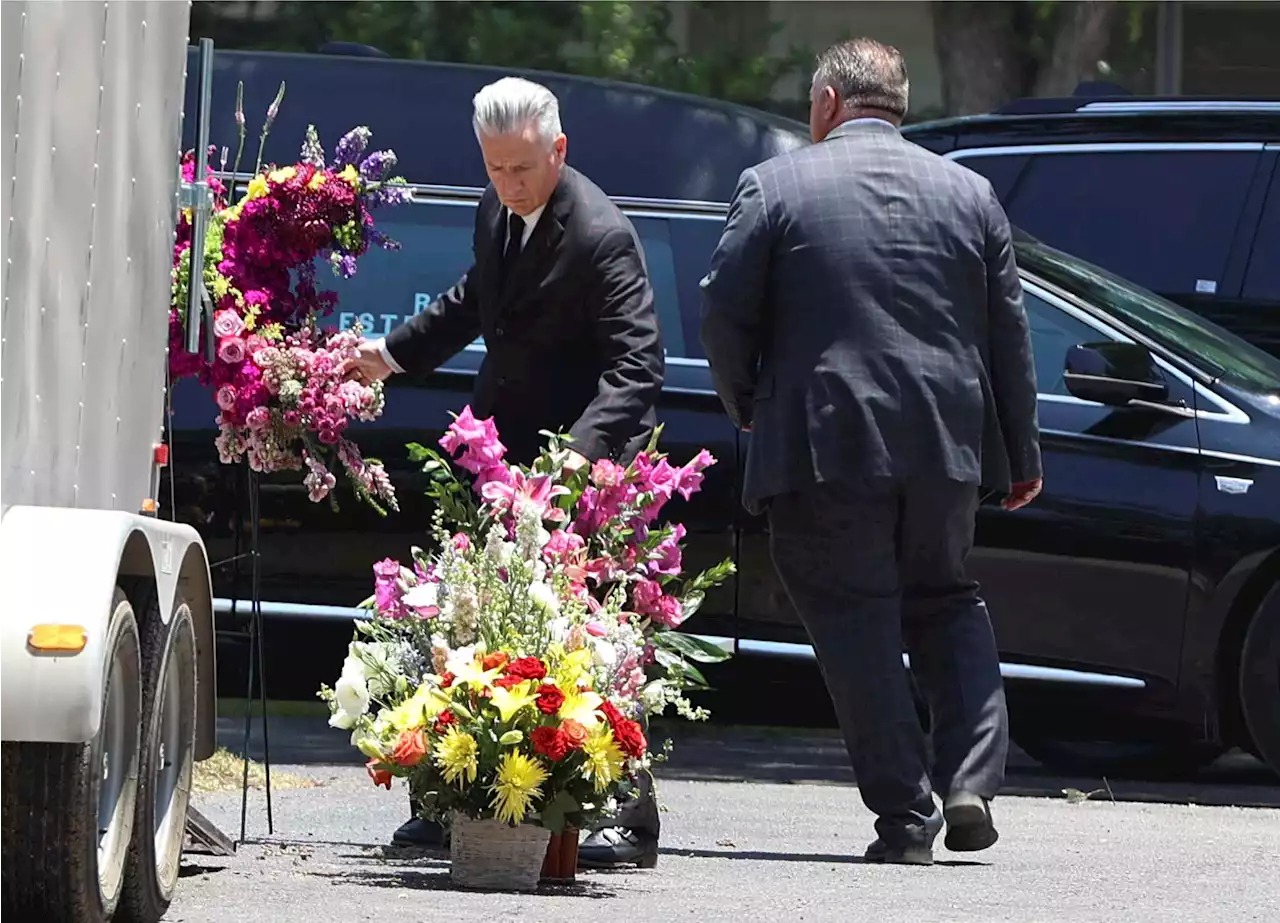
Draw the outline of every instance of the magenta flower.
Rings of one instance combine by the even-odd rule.
[[[232,386],[228,385],[224,385],[217,390],[216,397],[216,402],[219,408],[224,411],[231,411],[236,407],[237,395],[236,389]]]
[[[464,455],[456,459],[459,466],[475,474],[480,474],[490,467],[500,463],[507,450],[499,440],[496,427],[491,418],[476,420],[468,404],[451,424],[439,443],[446,451],[455,456],[460,449],[465,449]]]
[[[702,471],[716,463],[716,459],[706,449],[702,449],[688,464],[679,469],[676,489],[685,500],[689,500],[694,492],[700,489],[703,479]]]
[[[543,548],[543,554],[550,560],[562,559],[580,550],[585,547],[585,542],[582,536],[564,529],[556,529],[550,533],[551,537]]]
[[[402,600],[403,592],[400,582],[400,562],[387,558],[374,564],[375,584],[374,603],[379,615],[389,618],[402,618],[406,613]]]
[[[658,609],[659,601],[663,594],[661,586],[655,581],[647,578],[638,581],[632,591],[632,601],[635,611],[642,615],[653,615]]]
[[[569,493],[568,488],[556,484],[550,475],[528,476],[518,468],[509,469],[510,478],[506,480],[493,480],[486,482],[481,490],[481,496],[492,508],[495,515],[517,514],[525,507],[531,506],[536,510],[540,520],[548,519],[551,512],[551,504],[554,498]]]
[[[649,573],[656,575],[662,575],[675,576],[680,574],[682,566],[682,551],[679,543],[686,536],[686,530],[683,524],[676,524],[669,535],[662,540],[654,550],[653,556],[648,565]]]

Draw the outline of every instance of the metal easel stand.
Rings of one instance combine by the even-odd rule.
[[[247,462],[243,465],[244,479],[236,478],[235,544],[232,557],[218,562],[215,567],[232,566],[230,618],[237,628],[219,633],[223,637],[248,639],[248,676],[245,705],[241,819],[239,842],[246,842],[247,805],[249,786],[249,747],[251,736],[255,680],[261,715],[268,833],[274,833],[269,736],[267,709],[260,583],[260,495],[258,474],[249,467]],[[250,584],[248,626],[240,629],[237,618],[240,601],[241,566],[246,559],[250,565]],[[248,549],[244,548],[246,511],[248,520]],[[241,496],[243,484],[245,498]]]

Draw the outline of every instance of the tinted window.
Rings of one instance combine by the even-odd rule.
[[[1006,208],[1012,222],[1051,245],[1109,269],[1154,291],[1175,295],[1216,293],[1259,154],[1248,151],[1134,151],[1130,152],[1040,154],[1027,166]]]
[[[975,157],[960,160],[962,164],[979,173],[989,180],[1002,203],[1006,201],[1016,182],[1030,158],[1026,155],[1018,156],[1008,156],[1003,155]]]
[[[687,356],[706,359],[700,340],[701,291],[700,282],[707,272],[712,254],[720,239],[724,225],[724,218],[684,217],[670,219],[670,231],[676,254],[677,280]]]
[[[1280,165],[1271,181],[1269,194],[1264,206],[1244,284],[1243,296],[1247,299],[1280,301]]]
[[[319,265],[318,286],[339,293],[340,312],[324,320],[325,326],[347,328],[359,320],[370,337],[385,336],[392,327],[412,317],[455,284],[471,265],[475,210],[474,203],[414,203],[375,214],[378,229],[402,244],[399,251],[370,250],[360,261],[357,274],[350,279],[336,278],[327,266]],[[632,217],[643,248],[668,353],[677,356],[683,355],[684,338],[672,246],[666,219]]]
[[[1063,379],[1067,351],[1074,346],[1106,339],[1100,332],[1047,302],[1033,293],[1024,290],[1024,304],[1031,335],[1038,393],[1069,395]]]

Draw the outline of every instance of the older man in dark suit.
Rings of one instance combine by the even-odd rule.
[[[749,510],[768,510],[773,560],[815,648],[841,724],[863,800],[878,818],[868,861],[931,864],[933,841],[946,821],[948,850],[984,850],[998,839],[988,806],[1002,784],[1007,746],[1007,715],[996,647],[987,610],[965,568],[982,487],[1003,493],[1006,508],[1021,507],[1039,493],[1041,474],[1034,369],[1007,219],[987,179],[904,140],[898,128],[907,108],[908,80],[900,53],[873,40],[857,39],[835,46],[820,57],[810,92],[813,145],[743,172],[704,287],[703,343],[727,413],[750,437],[743,494]],[[935,761],[931,768],[902,657],[904,647],[933,712]]]
[[[384,339],[363,343],[347,374],[366,381],[381,380],[395,372],[428,374],[483,333],[487,352],[476,382],[472,406],[477,417],[493,417],[511,461],[531,463],[544,445],[541,430],[567,430],[578,466],[607,457],[627,464],[648,442],[656,426],[655,410],[665,373],[664,351],[643,255],[633,225],[595,184],[566,164],[567,139],[561,129],[557,99],[546,87],[518,78],[505,78],[482,89],[474,99],[474,126],[490,181],[478,207],[473,243],[474,264],[452,289]],[[644,785],[642,796],[625,804],[617,827],[596,831],[579,849],[584,865],[651,864],[657,854],[658,810]],[[439,845],[440,829],[413,818],[397,831],[394,841],[402,845]]]

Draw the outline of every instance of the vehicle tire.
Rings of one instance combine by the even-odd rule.
[[[60,923],[107,923],[116,910],[123,890],[124,871],[134,825],[140,765],[142,697],[140,642],[133,610],[123,592],[117,589],[103,649],[104,674],[101,724],[98,734],[86,744],[3,743],[3,912],[6,919],[50,921]]]
[[[1252,739],[1252,750],[1276,772],[1280,772],[1280,584],[1276,584],[1267,594],[1248,627],[1241,651],[1239,682],[1239,698],[1246,726]]]
[[[134,835],[126,870],[123,896],[116,917],[117,923],[157,923],[167,911],[178,882],[194,766],[196,715],[196,647],[193,619],[186,603],[179,605],[168,625],[162,623],[158,609],[148,612],[143,625],[144,713],[147,717],[144,727],[141,774]]]
[[[1153,781],[1186,779],[1208,766],[1225,752],[1225,748],[1217,745],[1176,742],[1118,741],[1088,741],[1052,738],[1033,732],[1014,732],[1013,740],[1023,751],[1052,771],[1068,775],[1121,778]]]

